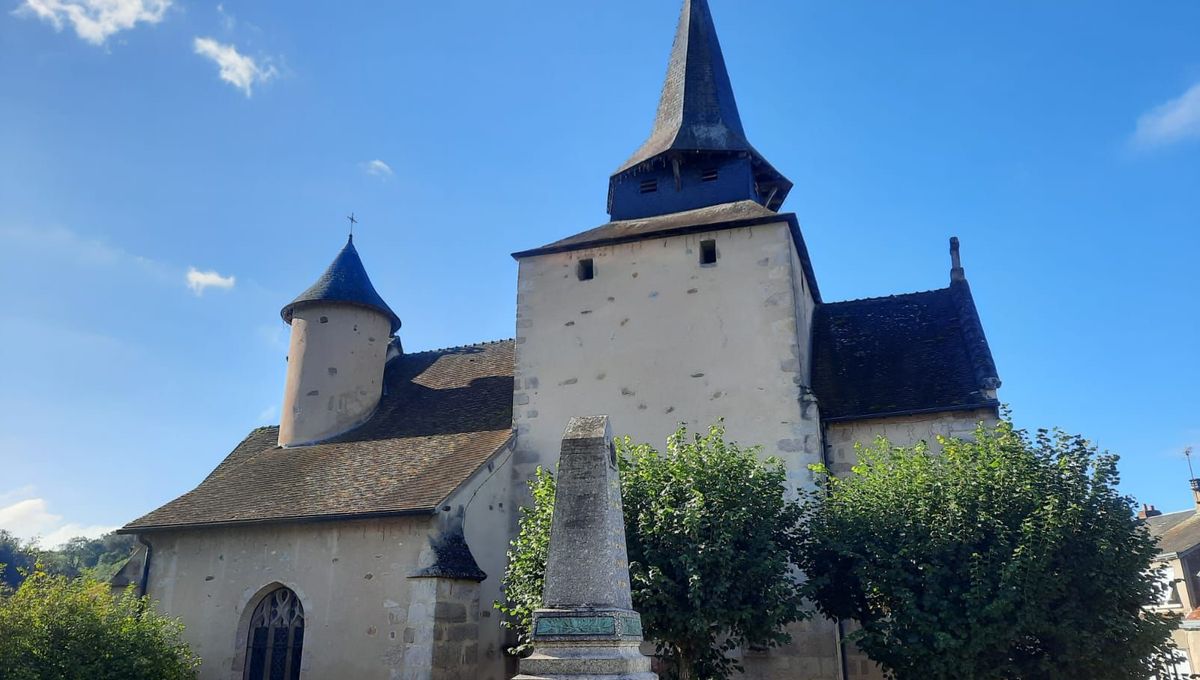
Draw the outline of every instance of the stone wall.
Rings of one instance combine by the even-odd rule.
[[[493,602],[502,599],[501,581],[506,564],[510,537],[511,516],[517,512],[512,503],[512,472],[511,463],[514,441],[465,482],[446,503],[453,513],[463,512],[463,533],[478,566],[488,577],[477,586],[476,603],[470,614],[478,627],[478,674],[470,680],[504,680],[511,675],[515,667],[503,652],[509,644],[506,630],[500,627],[501,614],[493,608]]]
[[[287,586],[299,596],[306,616],[302,672],[306,678],[352,677],[373,680],[399,679],[406,655],[406,630],[424,625],[432,635],[434,619],[409,621],[414,612],[422,616],[414,601],[432,581],[408,578],[429,548],[428,536],[436,530],[434,517],[419,516],[362,521],[267,525],[152,533],[145,536],[152,545],[148,593],[164,613],[181,618],[185,624],[184,639],[202,659],[201,680],[238,680],[242,679],[249,614],[264,595],[278,585]]]
[[[910,446],[924,440],[935,451],[941,450],[937,440],[938,436],[947,437],[968,438],[972,436],[978,423],[983,422],[992,425],[998,422],[997,414],[993,408],[967,411],[947,412],[874,419],[866,419],[827,424],[825,428],[825,443],[827,460],[833,474],[845,474],[857,461],[855,450],[856,444],[869,445],[879,436],[886,436],[892,444],[899,446]]]
[[[405,647],[402,670],[392,676],[401,680],[475,680],[479,679],[480,593],[479,584],[472,581],[430,578],[426,579],[413,579],[412,598],[409,606],[408,623],[403,633]]]
[[[777,223],[522,258],[518,283],[516,383],[513,414],[518,433],[514,483],[517,500],[524,499],[524,482],[538,465],[554,467],[560,437],[570,417],[582,413],[609,414],[618,432],[660,446],[681,422],[700,429],[724,417],[729,437],[743,444],[763,444],[765,455],[779,455],[787,464],[795,488],[810,483],[807,465],[820,460],[819,427],[816,410],[800,407],[809,377],[809,327],[813,304],[787,223]],[[717,264],[704,266],[699,260],[700,242],[715,240]],[[580,260],[592,260],[594,279],[580,280],[577,271]]]

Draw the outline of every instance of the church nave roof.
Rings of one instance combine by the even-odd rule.
[[[254,429],[197,488],[123,527],[126,532],[174,528],[431,513],[466,480],[509,442],[511,436],[514,347],[512,340],[398,356],[386,365],[385,394],[373,416],[363,425],[342,436],[311,446],[287,448],[277,447],[278,427]]]

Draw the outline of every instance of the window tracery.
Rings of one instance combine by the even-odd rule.
[[[299,676],[304,634],[304,611],[301,602],[294,592],[285,587],[280,587],[264,597],[255,610],[250,620],[247,658],[244,676],[245,680],[298,680]]]

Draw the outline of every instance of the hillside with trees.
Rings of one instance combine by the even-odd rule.
[[[84,537],[73,538],[55,549],[43,549],[34,541],[22,541],[7,530],[0,529],[0,583],[12,590],[18,588],[27,574],[39,562],[46,573],[73,578],[85,575],[101,581],[110,579],[129,557],[135,545],[134,536],[111,533],[92,539]]]

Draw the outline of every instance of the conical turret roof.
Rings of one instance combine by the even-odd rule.
[[[388,317],[391,323],[391,330],[394,334],[401,326],[401,321],[375,289],[369,278],[353,242],[352,234],[345,246],[317,281],[280,311],[284,322],[291,323],[294,310],[301,305],[320,302],[330,302],[361,306],[378,311]]]

